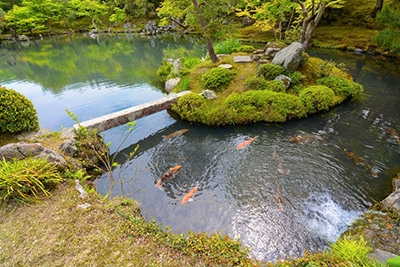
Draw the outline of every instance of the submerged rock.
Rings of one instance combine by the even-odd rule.
[[[292,44],[278,52],[276,54],[272,62],[272,64],[279,65],[283,66],[284,69],[290,71],[296,71],[299,66],[302,55],[303,49],[301,44],[297,42],[293,42]]]

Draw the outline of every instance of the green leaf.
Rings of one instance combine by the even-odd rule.
[[[400,267],[400,256],[396,256],[396,257],[391,258],[385,261],[392,267]]]

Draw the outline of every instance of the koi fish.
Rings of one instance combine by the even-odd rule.
[[[196,187],[195,187],[187,194],[185,196],[181,201],[181,204],[185,204],[187,201],[191,199],[191,198],[194,194],[198,188],[199,186],[199,184],[197,184]]]
[[[295,142],[297,142],[301,144],[306,143],[311,139],[318,140],[323,140],[323,137],[307,136],[298,136],[291,138],[290,141]]]
[[[399,137],[394,129],[389,128],[388,130],[388,134],[389,133],[396,139],[399,144],[400,144],[400,140]]]
[[[164,139],[170,138],[173,137],[177,137],[189,131],[189,129],[183,129],[178,131],[177,131],[169,135],[165,136],[164,135]]]
[[[359,165],[363,166],[366,170],[368,170],[375,176],[377,176],[377,174],[367,162],[362,158],[358,156],[352,152],[348,151],[345,148],[344,150],[350,157],[354,159],[356,164]]]
[[[245,141],[237,146],[237,149],[246,148],[250,143],[256,139],[256,137],[255,137],[251,139],[250,139],[246,141]]]
[[[163,175],[159,180],[155,186],[155,187],[159,187],[157,188],[161,189],[161,184],[164,180],[169,179],[170,179],[183,167],[180,165],[178,165],[172,168]]]
[[[276,157],[279,160],[280,164],[278,167],[278,172],[282,174],[284,177],[288,175],[289,175],[290,171],[290,170],[287,169],[286,165],[281,157],[279,157],[276,153],[272,155],[274,156],[272,157]]]

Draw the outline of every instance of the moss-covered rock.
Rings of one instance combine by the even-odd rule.
[[[317,112],[323,110],[327,110],[334,105],[334,101],[335,95],[332,89],[329,88],[325,86],[310,86],[300,92],[299,96],[302,102],[307,109],[308,112],[312,113]]]
[[[362,93],[363,89],[361,85],[355,82],[350,81],[346,79],[334,76],[329,76],[331,77],[326,77],[318,79],[317,82],[318,85],[322,85],[330,88],[334,91],[336,95],[340,95],[346,97],[352,97],[357,96],[361,91]]]
[[[253,76],[248,78],[247,78],[245,82],[244,83],[248,88],[250,90],[268,90],[268,91],[284,93],[286,92],[286,88],[283,84],[282,82],[274,80],[272,81],[268,81],[262,76]]]
[[[271,64],[264,64],[259,67],[259,73],[267,80],[272,80],[276,78],[279,75],[284,73],[284,70],[282,66]]]

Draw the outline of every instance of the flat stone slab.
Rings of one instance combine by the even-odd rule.
[[[190,91],[185,91],[180,93],[172,95],[156,100],[143,104],[120,111],[86,121],[79,123],[83,126],[90,131],[94,131],[96,128],[98,132],[102,132],[107,130],[136,120],[141,118],[161,111],[170,108],[172,104],[176,102],[180,97],[186,94],[191,93]],[[77,131],[79,127],[77,123],[73,126]]]
[[[220,65],[219,66],[219,67],[227,69],[231,69],[233,66],[230,64],[222,64]]]
[[[237,63],[251,63],[253,61],[251,57],[249,56],[234,56],[233,59],[234,62]]]

